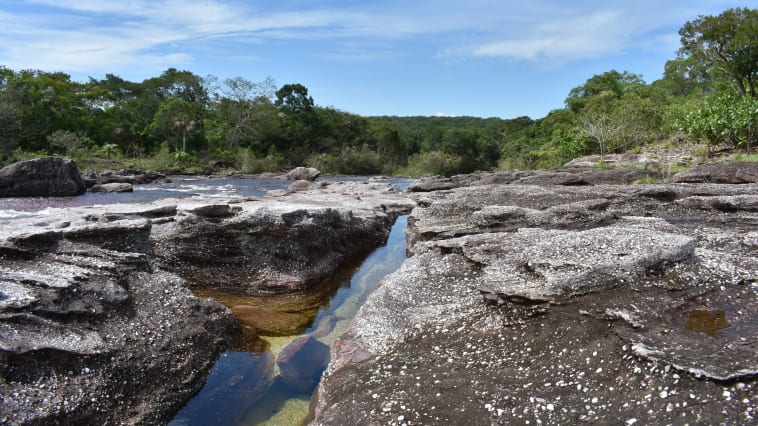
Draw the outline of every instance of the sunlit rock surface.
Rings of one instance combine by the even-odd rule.
[[[752,424],[758,415],[758,307],[758,216],[753,205],[758,186],[700,184],[584,186],[496,184],[474,185],[459,176],[438,190],[414,195],[419,204],[411,215],[407,232],[411,257],[371,295],[346,334],[338,341],[312,407],[311,424],[607,424]]]
[[[46,210],[0,221],[0,424],[159,424],[169,419],[201,387],[214,361],[230,344],[233,334],[240,326],[229,310],[213,300],[195,297],[189,288],[197,287],[253,293],[316,290],[324,278],[355,255],[385,241],[394,217],[415,205],[385,184],[334,184],[277,198],[163,200],[150,204],[96,206]],[[261,386],[232,382],[246,398],[259,398],[271,377],[267,368],[260,371]],[[254,348],[256,331],[244,325],[249,345]]]

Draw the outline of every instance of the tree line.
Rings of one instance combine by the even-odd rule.
[[[567,94],[564,107],[538,119],[523,117],[511,119],[464,117],[364,117],[317,104],[302,83],[278,85],[271,77],[257,83],[238,76],[223,80],[170,68],[157,77],[134,83],[113,75],[76,83],[66,73],[35,70],[16,71],[0,66],[0,163],[53,153],[76,159],[83,169],[125,167],[148,168],[166,171],[215,172],[234,170],[251,173],[282,170],[296,165],[309,165],[333,174],[452,174],[500,168],[552,168],[581,155],[643,149],[648,146],[685,141],[726,146],[750,152],[758,139],[758,94],[755,89],[758,70],[758,9],[729,9],[717,16],[700,16],[680,28],[681,47],[676,58],[666,62],[663,78],[647,84],[639,74],[614,70],[593,76]]]

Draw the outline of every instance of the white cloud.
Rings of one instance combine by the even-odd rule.
[[[673,22],[681,25],[681,9],[694,1],[674,0],[668,3],[646,0],[608,2],[592,0],[569,4],[550,0],[534,0],[519,3],[484,0],[419,0],[411,3],[398,0],[385,0],[346,7],[328,1],[319,8],[310,1],[295,7],[289,2],[268,2],[265,11],[258,3],[233,0],[184,1],[15,0],[0,14],[0,61],[13,68],[29,68],[100,71],[112,72],[117,67],[163,68],[191,63],[201,51],[226,48],[228,43],[260,45],[272,39],[318,41],[325,47],[311,55],[335,61],[373,61],[417,55],[412,46],[419,42],[427,44],[426,54],[449,60],[466,60],[472,57],[505,58],[518,61],[547,61],[560,64],[580,59],[597,57],[629,49],[676,49],[676,40],[669,34],[652,34]],[[230,52],[228,57],[243,56],[238,52]],[[256,56],[256,51],[248,51],[245,56]]]
[[[625,47],[631,31],[624,24],[622,15],[615,11],[601,11],[582,18],[564,19],[540,23],[523,35],[507,37],[503,40],[482,44],[471,49],[471,53],[475,56],[504,57],[519,60],[538,60],[565,61],[604,55]]]

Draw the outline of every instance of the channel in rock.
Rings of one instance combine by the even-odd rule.
[[[17,424],[77,423],[82,424],[134,423],[157,424],[169,420],[202,386],[216,358],[227,349],[240,326],[247,331],[243,344],[256,347],[256,331],[236,321],[230,310],[212,299],[195,297],[189,288],[217,285],[223,290],[265,293],[309,289],[348,260],[386,238],[395,215],[410,210],[414,203],[381,184],[334,184],[329,187],[274,199],[202,199],[164,200],[148,204],[131,204],[53,209],[0,220],[0,409],[2,421]],[[263,385],[245,390],[257,395]]]

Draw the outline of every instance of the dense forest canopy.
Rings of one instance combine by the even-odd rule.
[[[525,116],[511,119],[463,117],[364,117],[317,104],[303,84],[293,83],[278,87],[272,77],[258,83],[239,77],[220,80],[170,68],[159,76],[133,83],[111,74],[84,82],[74,82],[66,73],[35,70],[16,71],[0,66],[0,163],[54,152],[78,160],[84,169],[121,165],[162,170],[264,172],[306,164],[334,174],[451,174],[499,168],[550,168],[581,155],[631,150],[684,140],[709,144],[724,144],[750,152],[758,137],[758,9],[730,9],[717,16],[700,16],[680,28],[681,50],[665,66],[663,78],[648,84],[633,72],[612,70],[590,78],[567,94],[564,107],[536,120]]]

